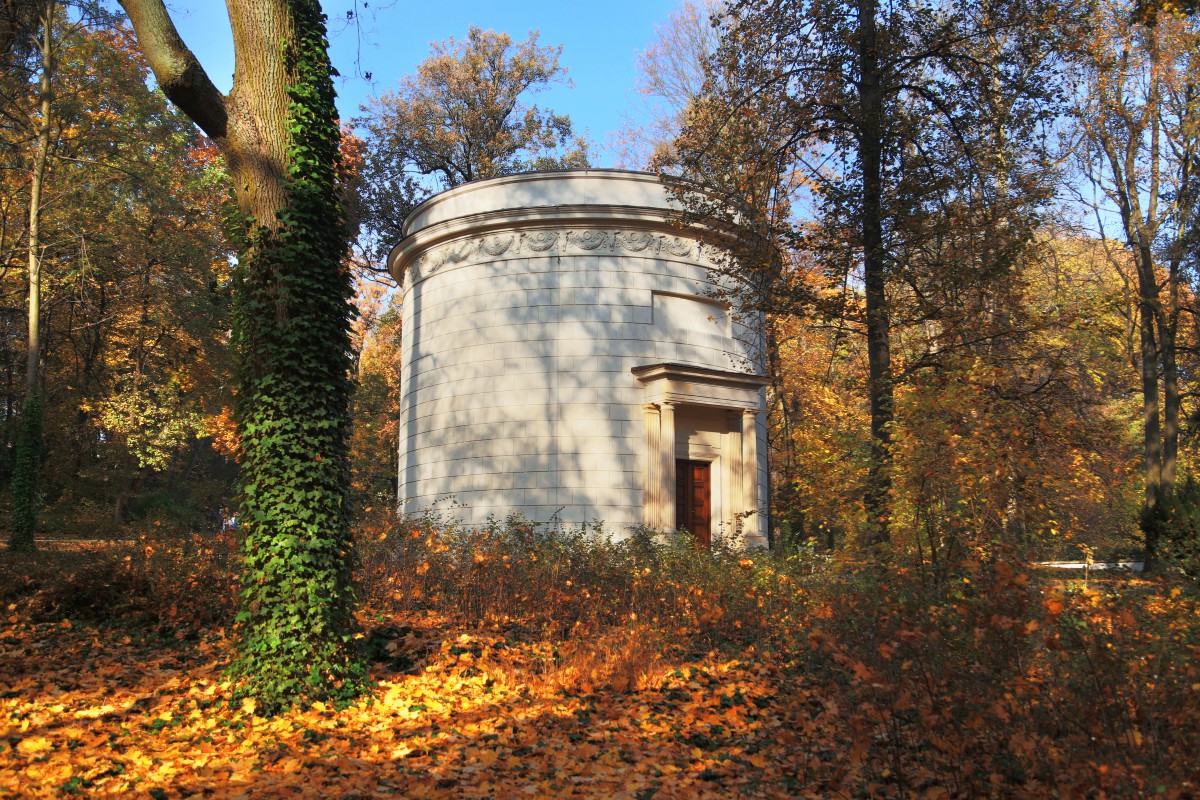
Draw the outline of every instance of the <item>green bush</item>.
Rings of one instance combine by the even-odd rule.
[[[1200,484],[1190,474],[1177,484],[1168,507],[1161,542],[1162,557],[1184,572],[1193,581],[1200,580]]]

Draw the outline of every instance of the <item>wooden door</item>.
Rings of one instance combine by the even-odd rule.
[[[697,539],[697,543],[707,547],[711,545],[711,466],[709,462],[682,460],[676,460],[676,528],[688,530]]]

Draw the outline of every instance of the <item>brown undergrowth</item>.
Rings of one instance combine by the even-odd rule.
[[[264,720],[250,704],[231,708],[221,669],[229,657],[230,542],[157,537],[87,552],[3,558],[0,585],[6,607],[0,667],[0,796],[417,797],[1081,797],[1194,796],[1199,779],[1194,754],[1200,751],[1200,609],[1193,587],[1169,578],[1068,581],[1023,567],[1001,550],[933,571],[895,557],[889,566],[842,557],[781,559],[731,550],[700,554],[687,543],[639,535],[618,544],[592,532],[545,532],[515,519],[480,531],[379,518],[365,522],[360,532],[361,639],[378,684],[374,695],[346,709],[317,707]]]

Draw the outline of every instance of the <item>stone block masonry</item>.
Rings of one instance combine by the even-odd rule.
[[[700,231],[683,231],[672,219],[672,200],[655,176],[608,169],[525,174],[467,184],[432,198],[412,212],[388,265],[402,288],[403,346],[399,495],[402,513],[418,513],[439,505],[474,526],[517,510],[536,522],[602,523],[617,536],[642,523],[661,530],[691,526],[702,541],[711,541],[742,525],[750,544],[765,544],[766,474],[763,380],[753,373],[755,321],[736,318],[715,296],[710,274],[717,252]],[[676,461],[701,477],[702,488],[677,497]]]

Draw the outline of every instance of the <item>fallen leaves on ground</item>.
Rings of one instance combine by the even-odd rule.
[[[570,603],[516,617],[497,608],[474,616],[444,601],[440,607],[370,606],[359,617],[377,685],[360,703],[346,708],[315,706],[264,719],[252,701],[233,703],[223,672],[233,641],[223,628],[201,624],[210,606],[188,618],[146,612],[147,603],[125,603],[126,614],[63,619],[61,609],[95,607],[42,588],[16,590],[0,624],[0,797],[57,797],[628,798],[922,797],[1194,797],[1200,774],[1194,758],[1200,733],[1200,596],[1190,584],[1161,579],[1082,583],[1029,574],[1006,562],[974,563],[922,591],[929,574],[842,563],[793,577],[769,561],[750,568],[733,560],[676,602],[587,623]],[[722,629],[759,631],[737,641],[687,627],[698,597],[723,612]],[[776,593],[770,603],[722,604],[750,575]],[[615,577],[576,604],[625,587]],[[662,595],[682,584],[664,567]],[[93,569],[104,580],[124,573]]]
[[[23,797],[94,795],[261,797],[515,797],[788,796],[788,743],[778,735],[783,722],[774,699],[780,675],[776,667],[758,660],[752,650],[737,657],[715,654],[662,667],[643,688],[594,687],[590,692],[563,690],[553,679],[519,682],[546,644],[514,641],[502,633],[461,630],[449,620],[423,615],[394,621],[404,633],[397,646],[416,658],[408,674],[379,670],[377,692],[357,705],[339,711],[322,705],[270,719],[255,716],[253,703],[230,709],[220,670],[230,646],[222,631],[206,631],[197,642],[69,624],[26,624],[13,617],[4,629],[1,671],[0,794]]]

